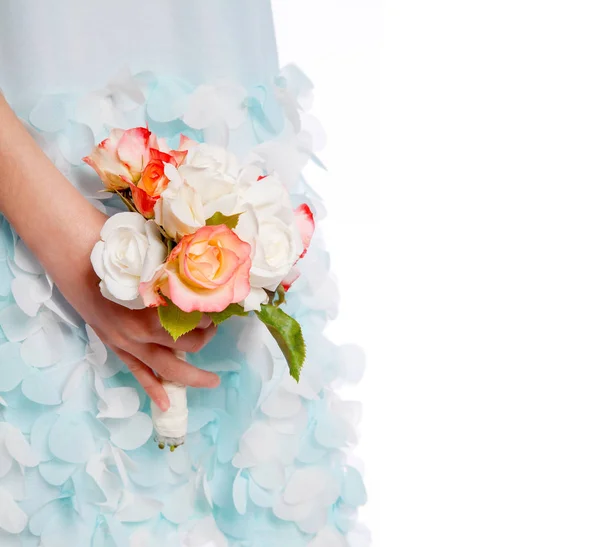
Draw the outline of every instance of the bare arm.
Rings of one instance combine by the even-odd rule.
[[[89,203],[56,168],[39,147],[0,94],[0,211],[9,221],[28,247],[36,256],[66,298],[107,345],[113,349],[128,366],[155,402],[163,409],[168,406],[168,398],[152,369],[167,379],[196,387],[213,387],[218,384],[218,376],[198,369],[176,358],[172,353],[173,348],[190,352],[197,351],[208,342],[214,333],[214,328],[198,329],[183,337],[175,344],[160,326],[154,310],[133,311],[110,302],[101,296],[98,286],[98,280],[91,266],[90,255],[106,217]]]
[[[1,95],[0,97],[0,210],[7,218],[19,235],[48,271],[55,271],[59,268],[63,252],[57,252],[57,240],[69,240],[69,251],[75,266],[87,267],[86,258],[99,234],[99,229],[104,221],[104,216],[87,201],[56,168],[40,149]],[[77,227],[76,233],[72,227]]]

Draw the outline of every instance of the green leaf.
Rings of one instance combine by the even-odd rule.
[[[208,314],[215,325],[218,325],[233,316],[247,316],[249,312],[245,312],[243,308],[240,304],[230,304],[226,309],[221,312],[209,312]]]
[[[239,218],[242,213],[235,214],[230,216],[224,215],[219,212],[215,212],[210,218],[206,220],[206,226],[225,224],[228,228],[233,229],[236,227],[239,221]]]
[[[171,301],[167,299],[167,305],[158,307],[158,313],[161,324],[166,331],[170,334],[174,341],[197,327],[202,317],[202,312],[196,311],[190,313],[182,311]]]
[[[290,375],[297,381],[299,381],[300,373],[306,357],[306,348],[300,325],[297,321],[285,313],[282,309],[270,304],[266,305],[261,305],[261,311],[257,312],[257,316],[267,327],[271,334],[276,340],[286,359],[289,367]]]

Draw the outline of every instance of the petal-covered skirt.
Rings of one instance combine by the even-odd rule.
[[[337,292],[329,272],[328,256],[318,232],[301,266],[301,276],[288,294],[287,311],[301,323],[309,352],[299,384],[289,377],[285,360],[263,325],[253,317],[233,319],[223,325],[211,343],[198,354],[187,356],[191,363],[220,374],[221,384],[216,390],[189,390],[189,427],[186,444],[174,452],[159,450],[154,442],[149,399],[123,364],[99,339],[67,303],[7,221],[0,216],[0,545],[6,547],[201,546],[212,547],[366,547],[369,535],[356,523],[356,509],[366,501],[360,472],[352,464],[347,450],[356,442],[355,427],[361,411],[357,404],[339,399],[333,387],[359,379],[364,356],[355,346],[335,346],[322,334],[329,319],[336,314]],[[318,218],[325,214],[319,198],[301,176],[302,167],[310,161],[320,164],[314,149],[319,140],[315,122],[307,113],[313,85],[295,66],[288,66],[271,85],[247,89],[233,83],[196,86],[189,82],[150,73],[132,74],[124,70],[102,88],[83,93],[47,95],[28,106],[15,105],[17,113],[58,168],[97,207],[110,214],[120,206],[101,190],[101,181],[81,159],[112,129],[146,125],[160,136],[174,140],[181,132],[197,141],[226,145],[239,156],[251,154],[269,170],[278,171],[296,203],[308,202]]]

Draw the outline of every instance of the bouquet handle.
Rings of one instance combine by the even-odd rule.
[[[151,411],[153,424],[155,432],[155,439],[161,449],[164,449],[167,445],[172,452],[179,446],[184,443],[187,431],[188,421],[187,392],[186,387],[180,384],[159,377],[170,400],[170,408],[163,412],[153,401],[151,404]],[[186,352],[174,350],[174,353],[179,359],[186,360]]]

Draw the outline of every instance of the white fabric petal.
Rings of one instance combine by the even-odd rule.
[[[20,342],[26,339],[36,331],[42,327],[37,318],[32,318],[28,316],[16,305],[12,305],[7,307],[0,311],[0,325],[6,338],[12,342]]]
[[[21,502],[26,499],[25,480],[25,469],[15,462],[11,467],[9,471],[2,479],[2,485],[4,488],[12,497],[17,502]]]
[[[276,418],[285,418],[293,416],[301,410],[302,404],[300,397],[298,395],[291,393],[279,386],[266,400],[261,407],[262,411],[268,416]]]
[[[60,358],[63,350],[65,346],[64,337],[57,323],[45,325],[47,326],[28,336],[21,346],[21,354],[23,361],[32,366],[39,368],[49,367],[55,364]]]
[[[30,445],[26,440],[21,431],[16,428],[11,426],[6,432],[4,439],[6,447],[11,456],[20,464],[26,467],[36,467],[39,463],[39,458],[35,453]]]
[[[306,468],[297,469],[291,477],[286,487],[284,495],[284,501],[289,504],[299,504],[318,497],[324,490],[330,478],[328,474],[324,469],[317,467],[310,467]]]
[[[304,532],[310,534],[315,534],[322,530],[326,525],[328,521],[329,507],[325,505],[314,508],[310,515],[306,518],[297,522],[298,527]]]
[[[12,280],[11,287],[12,293],[18,306],[30,317],[35,317],[37,314],[40,307],[41,303],[33,298],[33,283],[35,283],[35,277],[33,279],[25,274],[22,274]]]
[[[284,500],[280,498],[273,504],[273,511],[274,515],[283,520],[298,522],[303,520],[309,518],[315,507],[314,504],[314,500],[310,500],[306,502],[298,504],[287,504]]]
[[[144,444],[150,438],[153,428],[151,417],[144,413],[138,412],[129,418],[116,420],[107,419],[105,423],[111,434],[111,440],[116,446],[125,450],[134,450]]]
[[[183,540],[184,547],[228,547],[228,542],[222,533],[218,528],[213,517],[206,517],[196,523]]]
[[[324,528],[308,545],[308,547],[348,547],[348,544],[342,535],[338,532],[331,528]]]
[[[19,240],[15,246],[14,253],[14,260],[16,265],[24,271],[31,274],[42,275],[45,273],[43,268],[36,257],[30,251],[22,240]]]
[[[98,418],[128,418],[136,414],[139,409],[140,401],[138,393],[136,389],[132,387],[107,388],[98,403]]]
[[[5,445],[3,439],[0,445],[0,478],[5,477],[10,471],[13,464],[13,459],[11,455]]]
[[[250,469],[250,473],[252,478],[257,484],[263,488],[271,490],[275,489],[279,489],[283,487],[285,483],[285,471],[283,467],[280,463],[270,463],[268,464],[263,464]]]
[[[274,430],[265,422],[255,422],[244,434],[241,439],[239,445],[239,450],[232,460],[233,465],[239,468],[250,467],[277,459],[280,449],[280,440]]]
[[[348,532],[347,539],[348,543],[348,547],[370,547],[372,542],[371,539],[371,535],[368,529],[364,526],[358,523],[353,529]]]
[[[88,345],[86,349],[86,360],[91,364],[96,367],[103,365],[107,359],[107,351],[106,347],[92,328],[88,324],[85,327],[88,338]]]
[[[74,369],[65,384],[61,395],[62,401],[67,401],[80,387],[83,378],[85,374],[89,369],[89,365],[86,362],[82,363]]]
[[[13,534],[18,534],[22,532],[27,524],[28,518],[26,514],[17,504],[5,488],[0,487],[0,529]]]
[[[81,318],[71,305],[57,289],[53,286],[53,293],[50,299],[44,302],[44,306],[51,311],[65,323],[73,327],[79,328],[81,322]]]
[[[254,480],[249,480],[249,486],[248,491],[250,499],[259,507],[268,508],[273,507],[275,498],[272,493],[260,487]]]
[[[238,513],[245,516],[247,510],[248,494],[248,479],[242,475],[242,470],[240,470],[236,476],[233,485],[233,499],[234,505]]]
[[[122,522],[141,522],[157,516],[162,507],[162,503],[154,499],[145,496],[137,495],[125,490],[122,497],[119,507],[115,514],[116,518]]]

